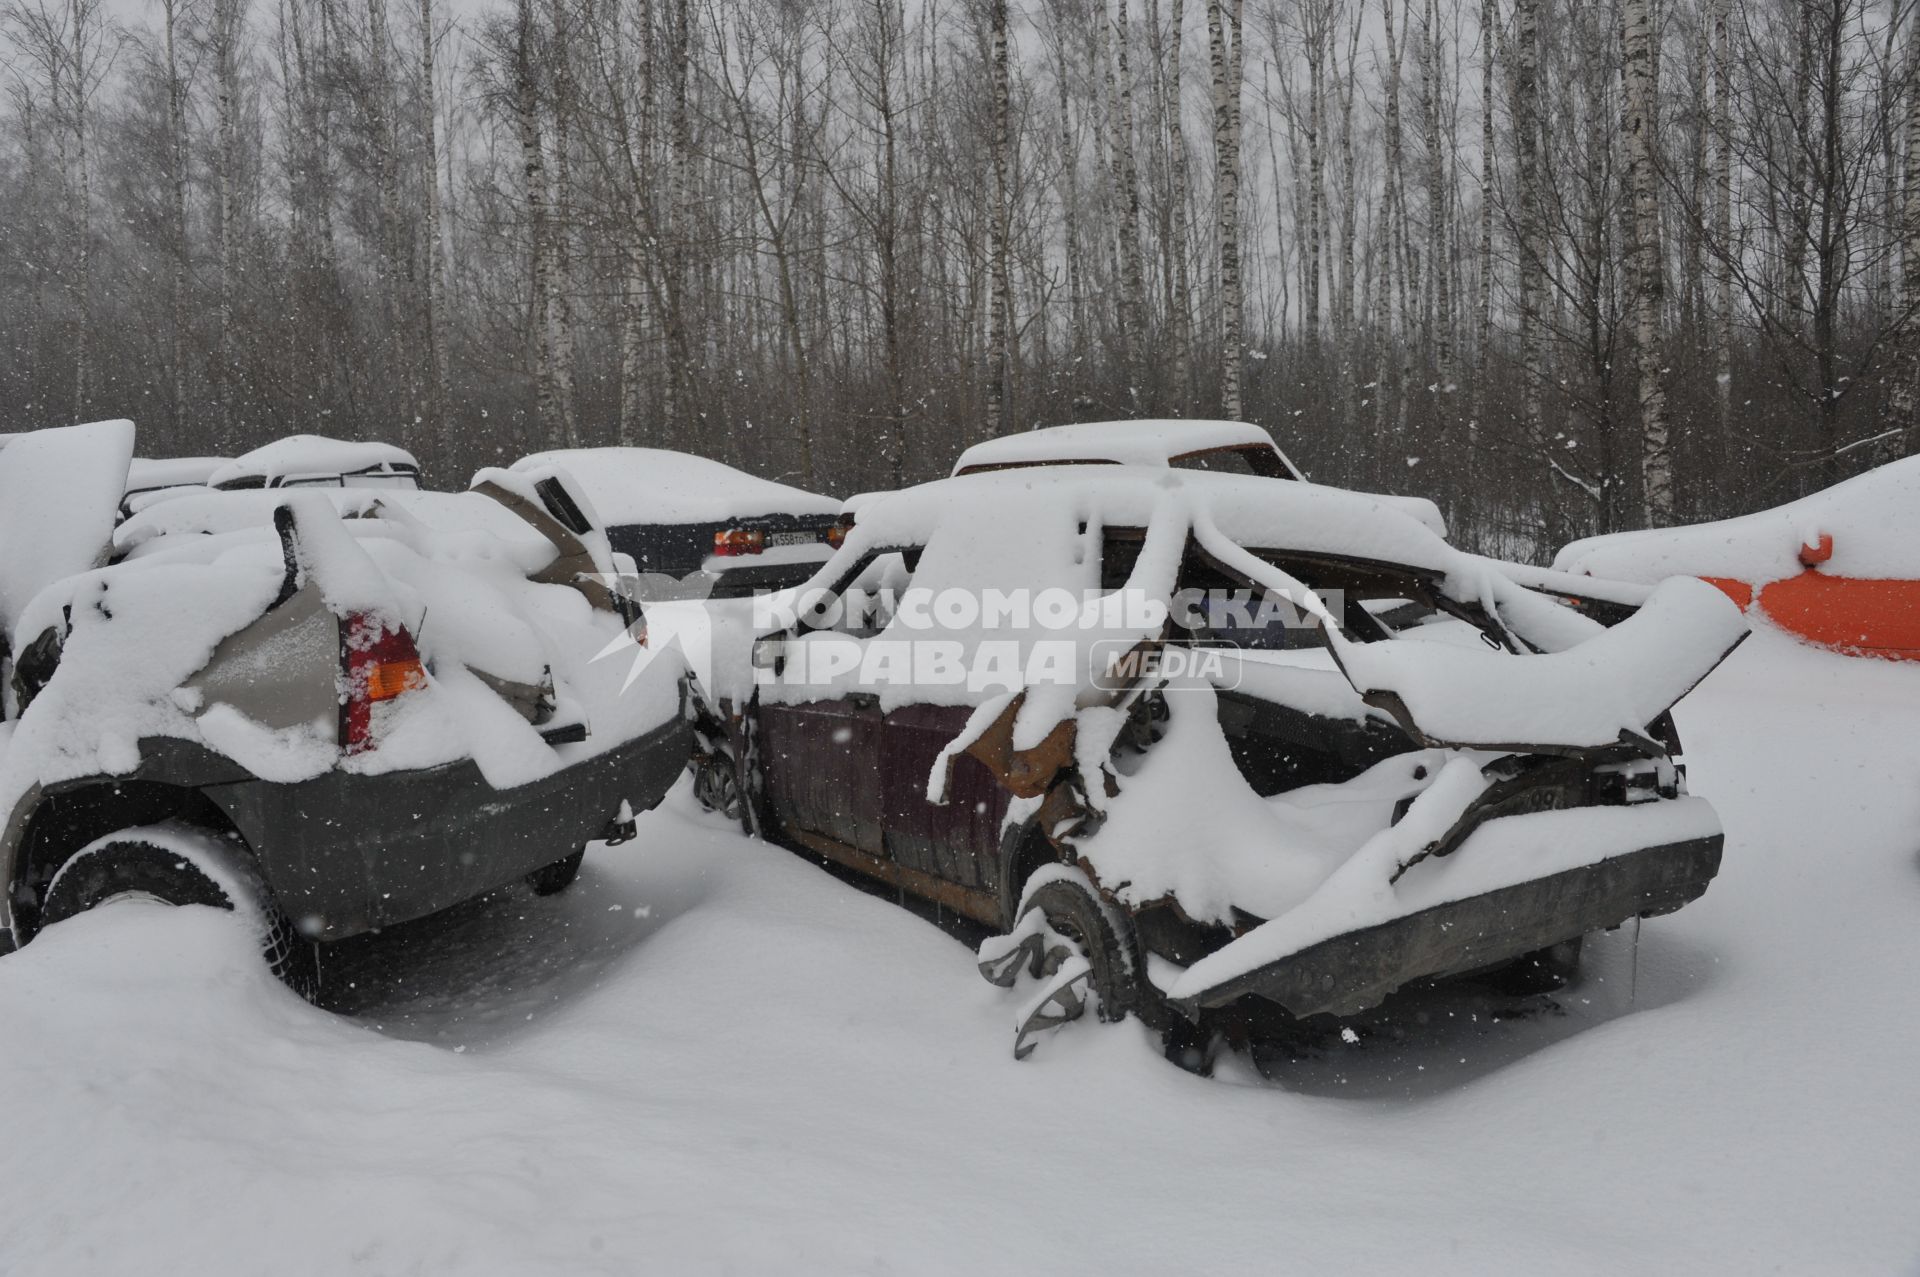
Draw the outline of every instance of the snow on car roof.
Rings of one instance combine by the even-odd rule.
[[[208,484],[215,473],[233,462],[230,458],[206,456],[158,458],[134,457],[131,462],[125,487],[129,493],[146,491],[166,487]]]
[[[1217,420],[1143,419],[1061,425],[983,441],[964,451],[951,472],[956,475],[988,467],[1018,466],[1045,462],[1080,461],[1167,467],[1173,458],[1205,450],[1255,446],[1271,449],[1297,478],[1299,473],[1265,430],[1249,423]]]
[[[1081,520],[1119,527],[1145,527],[1163,502],[1175,496],[1192,500],[1226,536],[1243,545],[1391,562],[1442,572],[1458,570],[1464,557],[1406,512],[1371,496],[1332,487],[1233,474],[1088,465],[1062,465],[976,473],[935,481],[895,493],[874,494],[862,501],[855,533],[865,545],[922,545],[935,527],[954,519],[983,523],[998,520],[1031,503],[1026,493],[1043,492],[1045,502],[1072,505]]]
[[[837,515],[841,504],[832,498],[761,478],[707,458],[669,450],[631,447],[602,447],[552,450],[530,454],[510,467],[519,472],[557,464],[570,472],[608,524],[648,524],[705,523],[777,513],[801,515]]]
[[[350,441],[303,433],[283,438],[245,453],[214,471],[205,481],[215,487],[251,478],[349,474],[385,467],[419,469],[414,455],[395,445],[373,441]]]
[[[1571,542],[1557,555],[1554,566],[1561,571],[1649,583],[1674,575],[1713,576],[1759,584],[1795,575],[1803,569],[1798,554],[1803,545],[1817,546],[1822,535],[1832,536],[1832,556],[1821,569],[1836,576],[1871,578],[1920,578],[1920,455],[1888,464],[1797,501],[1733,519],[1681,527],[1618,533]]]
[[[361,536],[390,535],[394,524],[417,522],[438,535],[486,534],[512,547],[517,558],[551,558],[552,546],[537,530],[496,501],[478,494],[347,488],[317,488],[301,494],[329,505]],[[161,539],[203,535],[214,536],[271,526],[274,510],[288,501],[286,490],[219,490],[194,491],[140,508],[118,526],[113,535],[113,548],[117,555],[145,554],[157,549]]]

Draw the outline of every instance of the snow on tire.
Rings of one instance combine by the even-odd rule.
[[[61,864],[45,891],[40,926],[52,925],[119,899],[149,899],[172,905],[202,904],[235,912],[256,930],[265,962],[273,973],[302,997],[312,1001],[320,988],[316,946],[302,935],[274,898],[247,853],[231,841],[198,829],[170,823],[116,831],[87,844]]]

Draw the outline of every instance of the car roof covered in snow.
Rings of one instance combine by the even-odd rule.
[[[1272,451],[1295,479],[1301,474],[1262,427],[1235,421],[1172,419],[1142,419],[1060,425],[991,439],[968,448],[955,463],[952,475],[997,468],[1080,461],[1084,462],[1167,467],[1176,459],[1201,452],[1258,446]]]
[[[1039,506],[1073,508],[1077,521],[1109,527],[1147,527],[1170,503],[1188,506],[1190,520],[1207,519],[1231,540],[1253,548],[1282,549],[1401,564],[1439,572],[1454,571],[1463,556],[1411,515],[1382,499],[1329,486],[1234,474],[1094,465],[1057,465],[976,473],[936,481],[892,493],[870,494],[861,504],[855,531],[862,545],[922,545],[935,528],[955,522],[974,523],[1020,518]]]
[[[1920,455],[1899,460],[1793,502],[1737,518],[1682,527],[1616,533],[1572,542],[1559,553],[1554,565],[1559,571],[1649,583],[1674,575],[1721,577],[1760,585],[1801,572],[1800,547],[1819,547],[1822,536],[1832,537],[1831,557],[1821,564],[1822,571],[1838,576],[1873,578],[1920,578]]]
[[[525,456],[510,468],[522,472],[556,465],[566,469],[583,488],[604,521],[610,525],[705,523],[777,513],[830,516],[838,514],[841,504],[832,498],[761,478],[710,459],[671,450],[630,447],[601,447],[551,450]]]
[[[217,472],[233,462],[231,458],[204,456],[199,457],[150,458],[134,457],[130,464],[126,487],[129,493],[179,486],[206,485]]]
[[[439,534],[482,532],[510,543],[536,547],[546,544],[539,532],[499,502],[475,493],[444,493],[403,489],[321,488],[302,495],[327,503],[361,535],[376,534],[378,522],[418,523]],[[113,535],[114,553],[124,555],[138,552],[158,538],[203,535],[217,536],[252,528],[271,527],[274,510],[290,499],[286,490],[185,490],[179,495],[143,506],[122,522]]]
[[[412,454],[395,445],[373,441],[351,441],[301,433],[253,449],[214,471],[205,481],[212,486],[223,487],[260,479],[268,481],[291,477],[344,475],[375,471],[418,471],[418,462]]]

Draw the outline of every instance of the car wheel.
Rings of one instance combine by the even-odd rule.
[[[706,810],[714,812],[740,824],[751,832],[747,816],[745,797],[740,781],[739,771],[730,755],[723,751],[715,751],[705,755],[694,764],[694,792],[696,798]]]
[[[1145,977],[1144,963],[1130,922],[1121,912],[1100,898],[1087,877],[1078,869],[1056,863],[1037,870],[1024,892],[1020,917],[1040,910],[1048,926],[1080,946],[1091,968],[1090,985],[1099,997],[1100,1018],[1109,1021],[1118,1021],[1131,1011],[1152,1028],[1168,1029],[1172,1013]]]
[[[317,945],[301,935],[274,898],[247,853],[230,840],[183,827],[161,826],[118,832],[91,843],[69,858],[56,872],[45,893],[40,918],[44,928],[93,909],[125,900],[150,900],[172,905],[198,904],[231,910],[251,919],[259,930],[263,957],[275,975],[309,1002],[317,996],[320,984]]]
[[[1498,993],[1513,996],[1528,996],[1555,992],[1567,986],[1578,973],[1583,937],[1574,938],[1523,955],[1487,973],[1481,981]]]
[[[586,849],[582,847],[569,855],[527,875],[525,881],[535,895],[544,897],[554,895],[564,890],[574,882],[579,873]]]

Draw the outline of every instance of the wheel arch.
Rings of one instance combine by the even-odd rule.
[[[39,928],[40,907],[48,884],[67,859],[86,845],[117,830],[173,821],[233,840],[251,858],[252,852],[238,828],[209,797],[196,786],[136,776],[97,778],[62,785],[40,795],[26,819],[12,861],[6,892],[16,943],[26,943]]]
[[[1002,930],[1010,930],[1016,921],[1016,913],[1026,881],[1040,867],[1063,859],[1058,849],[1045,832],[1038,812],[1008,826],[1002,834],[1000,853],[1001,872],[998,876],[998,894]]]

